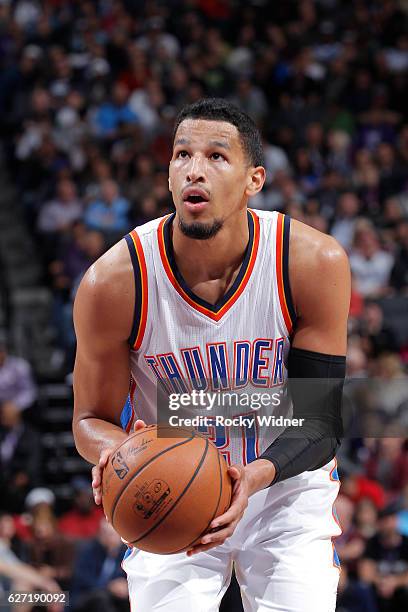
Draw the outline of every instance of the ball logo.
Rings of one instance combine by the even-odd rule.
[[[142,487],[137,490],[135,494],[136,502],[133,506],[133,508],[136,514],[141,514],[145,520],[146,519],[150,518],[153,514],[158,512],[161,508],[165,500],[170,493],[170,488],[166,482],[160,479],[155,479],[149,483],[144,483]]]
[[[124,459],[120,451],[119,451],[113,456],[112,461],[112,466],[115,472],[119,479],[123,480],[128,473],[129,472],[129,468]]]

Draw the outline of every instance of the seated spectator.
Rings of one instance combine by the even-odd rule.
[[[392,268],[390,282],[391,286],[400,291],[408,288],[408,220],[404,220],[398,224],[396,232],[398,244],[398,249],[396,255],[394,267]]]
[[[385,352],[395,352],[398,348],[398,342],[395,334],[392,328],[386,322],[383,311],[380,305],[375,302],[367,301],[362,312],[360,332],[363,339],[363,345],[368,356],[376,358],[381,354]]]
[[[127,86],[121,82],[116,82],[113,87],[112,96],[111,100],[103,103],[97,109],[93,118],[93,122],[96,135],[104,138],[114,140],[126,131],[126,126],[136,125],[139,122],[137,117],[130,107],[129,102],[129,91]]]
[[[403,488],[408,484],[408,453],[405,447],[405,439],[396,437],[385,437],[376,441],[374,449],[370,454],[365,465],[365,472],[368,478],[375,480],[384,487],[384,489],[395,497],[402,492]]]
[[[369,540],[359,566],[359,574],[362,581],[373,586],[380,612],[400,612],[408,607],[408,538],[399,533],[397,527],[397,518],[396,507],[388,506],[379,514],[378,533]]]
[[[355,230],[356,218],[360,209],[360,203],[358,198],[354,192],[346,192],[338,198],[336,210],[336,219],[331,228],[331,235],[338,240],[345,250],[348,252],[352,245]]]
[[[102,518],[97,537],[83,545],[77,556],[74,567],[74,572],[70,591],[72,608],[74,612],[99,612],[103,611],[120,612],[128,612],[129,608],[127,579],[124,572],[121,568],[121,564],[126,548],[119,536],[113,528],[106,520]]]
[[[33,591],[37,589],[43,591],[56,593],[60,591],[58,584],[50,577],[43,574],[23,561],[16,552],[14,544],[15,536],[15,532],[14,523],[11,515],[0,513],[0,591]],[[32,609],[32,605],[23,606],[19,605],[20,612],[28,612]],[[2,605],[2,610],[10,611],[15,608],[14,606],[6,607]]]
[[[351,499],[357,505],[362,499],[368,499],[372,501],[377,509],[381,509],[384,505],[385,501],[385,493],[381,485],[363,475],[362,473],[355,472],[349,474],[345,477],[341,476],[342,488],[342,493]]]
[[[30,512],[31,521],[29,527],[29,538],[27,542],[27,560],[33,567],[38,569],[41,573],[55,580],[63,590],[67,590],[70,583],[75,550],[73,542],[58,531],[57,523],[49,490],[38,488],[30,492],[26,500],[26,505]]]
[[[7,351],[7,342],[5,333],[0,330],[0,402],[9,401],[13,402],[20,410],[24,410],[32,406],[37,397],[37,390],[33,380],[31,366],[25,359],[9,355]]]
[[[125,233],[130,227],[129,217],[130,205],[126,199],[120,196],[118,187],[116,182],[112,180],[105,180],[101,186],[101,199],[91,202],[88,206],[84,216],[84,220],[88,228],[106,233]]]
[[[102,508],[95,505],[91,487],[88,480],[78,477],[73,480],[72,486],[74,493],[73,504],[73,508],[62,515],[58,522],[60,532],[69,537],[76,539],[87,539],[95,537],[99,529],[100,523],[104,515]]]
[[[0,504],[1,508],[13,513],[21,513],[24,508],[24,500],[29,490],[39,483],[41,472],[41,440],[38,432],[24,422],[21,409],[12,401],[5,401],[0,406],[0,489],[7,491],[7,495],[1,497]]]
[[[394,260],[393,256],[382,249],[380,245],[377,233],[372,225],[365,220],[361,220],[356,225],[353,248],[350,255],[350,261],[351,269],[356,281],[357,288],[362,295],[366,297],[378,297],[385,294]]]
[[[378,513],[375,505],[369,498],[363,499],[356,505],[354,515],[354,523],[357,531],[365,541],[374,536],[376,532]]]
[[[365,583],[350,577],[347,565],[342,564],[339,580],[337,600],[336,612],[379,612],[375,596],[370,586]]]
[[[44,204],[40,211],[37,224],[38,228],[41,233],[54,233],[61,232],[71,227],[72,223],[80,219],[83,213],[83,208],[81,202],[78,197],[75,183],[68,179],[63,179],[58,182],[55,199]]]

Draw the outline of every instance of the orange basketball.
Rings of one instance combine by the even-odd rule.
[[[131,435],[116,448],[103,472],[102,487],[103,507],[109,521],[124,540],[136,547],[152,553],[167,554],[182,552],[196,542],[207,531],[214,518],[224,513],[230,505],[232,487],[225,460],[211,441],[193,430],[162,425],[151,425]]]

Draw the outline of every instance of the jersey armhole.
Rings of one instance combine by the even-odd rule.
[[[278,212],[276,248],[276,257],[277,275],[278,291],[282,313],[289,335],[293,335],[297,317],[290,286],[289,273],[289,254],[290,226],[291,218],[287,215]]]
[[[129,251],[134,272],[135,288],[135,300],[133,322],[130,336],[128,342],[130,346],[133,350],[138,350],[141,346],[146,326],[147,315],[148,297],[147,267],[140,239],[136,231],[134,230],[126,235],[125,238]]]

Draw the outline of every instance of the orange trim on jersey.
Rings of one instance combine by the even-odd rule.
[[[141,345],[146,327],[148,307],[148,291],[147,268],[142,245],[136,230],[131,230],[130,235],[134,244],[141,274],[142,294],[142,300],[141,315],[139,323],[138,330],[133,348],[133,350],[138,350]]]
[[[260,231],[259,218],[252,210],[248,209],[254,224],[254,235],[251,252],[247,269],[242,279],[240,284],[234,293],[230,298],[217,312],[213,312],[195,301],[185,292],[178,282],[173,272],[168,259],[165,246],[164,235],[164,225],[170,215],[166,216],[160,223],[158,230],[158,235],[159,249],[164,269],[171,283],[176,290],[187,303],[196,310],[205,315],[214,321],[218,322],[223,316],[235,303],[243,292],[250,278],[255,263],[259,245]]]
[[[278,292],[281,309],[286,326],[289,334],[292,332],[293,326],[293,322],[291,318],[286,299],[283,272],[283,246],[284,224],[284,214],[278,212],[276,235],[276,264],[277,282]]]

